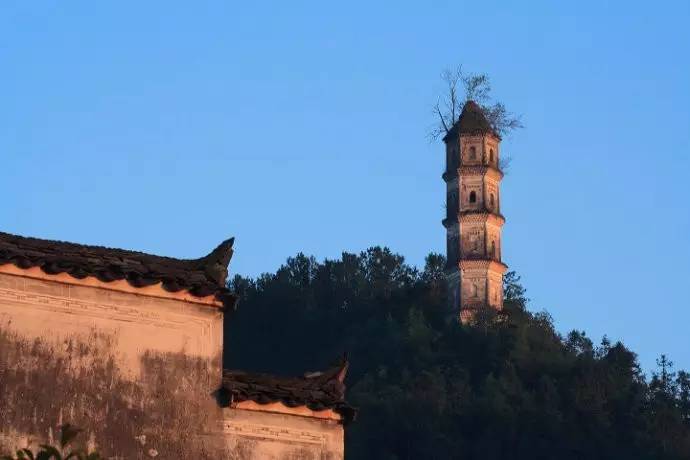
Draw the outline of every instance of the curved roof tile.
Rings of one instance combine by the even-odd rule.
[[[186,290],[191,294],[198,297],[213,295],[227,306],[233,306],[236,298],[227,288],[225,284],[228,274],[228,265],[232,256],[234,239],[229,239],[223,242],[207,256],[198,259],[186,260],[159,256],[127,250],[24,237],[0,232],[0,265],[11,263],[22,269],[38,267],[47,274],[57,274],[66,273],[75,278],[80,279],[92,276],[106,283],[118,280],[125,280],[131,285],[138,288],[160,283],[165,290],[172,292]]]
[[[280,402],[289,407],[298,407],[305,406],[314,411],[330,409],[341,415],[344,423],[348,423],[355,418],[356,410],[344,401],[345,391],[344,378],[349,364],[346,362],[325,372],[308,373],[300,377],[282,377],[259,373],[255,373],[233,370],[224,370],[222,390],[228,393],[232,402],[240,402],[249,400],[261,404]]]

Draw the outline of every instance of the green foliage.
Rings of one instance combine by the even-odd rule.
[[[358,254],[343,253],[341,259],[320,262],[299,253],[276,272],[251,279],[236,276],[231,285],[242,297],[239,310],[227,319],[225,367],[294,374],[323,367],[347,349],[351,360],[348,399],[360,409],[359,417],[346,431],[346,450],[350,458],[395,459],[612,459],[690,459],[690,378],[684,371],[674,373],[667,357],[660,358],[660,371],[647,381],[640,369],[635,354],[619,342],[612,343],[606,338],[597,346],[581,331],[574,331],[563,337],[555,330],[549,314],[528,312],[526,293],[515,272],[505,276],[505,318],[501,321],[491,314],[480,317],[476,327],[459,326],[455,313],[447,308],[442,256],[430,254],[423,272],[406,265],[402,257],[378,246]]]
[[[69,460],[73,459],[78,460],[101,460],[101,456],[96,452],[89,453],[83,450],[72,450],[69,452],[65,452],[66,449],[82,430],[69,424],[61,425],[60,448],[44,444],[40,445],[38,451],[34,454],[32,450],[26,448],[17,450],[15,456],[6,456],[0,457],[1,460]]]

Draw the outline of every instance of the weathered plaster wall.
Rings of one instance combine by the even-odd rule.
[[[10,323],[9,327],[21,330],[24,335],[46,337],[58,340],[64,336],[86,332],[94,328],[100,331],[116,334],[120,340],[118,351],[124,371],[135,374],[139,372],[139,357],[143,351],[184,352],[198,357],[215,358],[222,350],[222,314],[218,308],[171,299],[165,299],[85,286],[81,286],[4,274],[0,273],[0,324]]]
[[[484,153],[485,163],[492,166],[497,167],[499,162],[499,146],[497,140],[489,136],[484,136]]]
[[[460,136],[460,149],[462,156],[462,161],[464,165],[478,165],[482,164],[484,143],[484,136]]]
[[[503,303],[503,298],[502,273],[498,272],[490,271],[488,274],[489,296],[489,304],[497,308],[501,308]]]
[[[0,452],[50,441],[60,424],[70,422],[86,430],[83,440],[106,457],[131,458],[240,458],[227,450],[220,435],[222,415],[211,393],[219,387],[221,378],[222,314],[216,307],[65,283],[0,274]]]
[[[344,458],[343,449],[344,442],[342,425],[335,420],[322,420],[293,415],[261,412],[228,408],[224,410],[223,430],[226,437],[226,447],[237,454],[241,460],[340,460]]]
[[[463,225],[462,234],[462,254],[464,257],[473,256],[483,256],[485,252],[484,250],[485,244],[485,228],[483,222],[471,222]]]
[[[472,210],[478,210],[483,208],[484,204],[484,181],[482,176],[478,175],[472,175],[468,176],[463,176],[460,181],[461,183],[461,205],[460,209],[463,211]],[[470,200],[472,192],[474,192],[475,201],[473,202]]]
[[[495,264],[488,264],[484,267],[468,268],[464,269],[461,277],[462,289],[462,298],[463,304],[468,303],[481,303],[490,305],[499,309],[502,307],[503,297],[502,283],[503,267]]]
[[[237,409],[220,409],[212,395],[221,385],[222,313],[214,306],[0,273],[0,453],[55,440],[58,425],[69,422],[86,430],[81,443],[109,458],[173,458],[260,460],[314,459],[334,460],[343,458],[343,427],[338,421]]]
[[[462,295],[463,299],[470,303],[486,302],[486,284],[487,275],[486,270],[465,270],[462,277]]]

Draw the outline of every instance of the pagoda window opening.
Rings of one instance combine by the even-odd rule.
[[[494,162],[494,154],[493,149],[490,149],[489,158],[489,162],[492,163]]]
[[[475,160],[476,158],[476,150],[475,146],[471,146],[470,149],[470,154],[469,156],[470,160]]]
[[[490,195],[489,204],[490,202],[490,207],[493,208],[494,206],[494,195],[492,192]]]
[[[475,191],[471,191],[469,195],[469,202],[471,203],[475,203],[477,198],[476,196],[476,192]]]

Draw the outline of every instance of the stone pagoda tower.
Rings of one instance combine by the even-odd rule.
[[[502,280],[507,267],[501,260],[501,230],[505,221],[500,211],[500,181],[504,177],[499,167],[499,145],[501,139],[492,128],[479,105],[469,100],[464,106],[460,117],[443,139],[446,145],[446,168],[443,178],[447,185],[446,218],[442,221],[447,233],[447,261],[446,272],[451,306],[463,323],[470,321],[478,310],[485,307],[501,310],[503,303]]]

